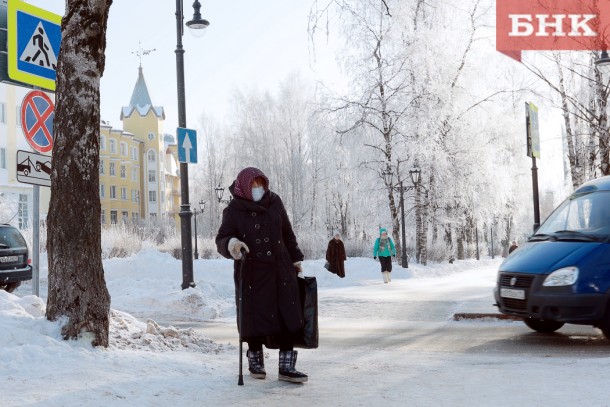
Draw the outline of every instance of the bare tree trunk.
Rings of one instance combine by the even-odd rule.
[[[429,195],[428,191],[425,191],[424,196],[424,204],[422,209],[421,220],[421,228],[420,259],[420,263],[425,266],[427,265],[427,243],[428,227],[428,223],[429,199]]]
[[[61,317],[67,317],[67,321],[62,330],[63,339],[75,339],[85,331],[94,335],[92,346],[108,346],[110,297],[106,287],[101,256],[101,236],[99,188],[99,164],[100,102],[99,83],[105,64],[106,31],[108,15],[112,0],[67,0],[66,13],[62,22],[62,44],[58,60],[55,119],[54,124],[55,142],[53,152],[53,165],[51,196],[48,220],[48,243],[49,281],[47,311],[47,319],[53,321]]]
[[[562,106],[562,110],[566,132],[566,136],[568,148],[568,158],[570,166],[570,171],[572,179],[572,184],[575,190],[582,182],[581,177],[576,165],[576,153],[574,145],[573,134],[570,118],[570,114],[568,104],[568,99],[565,86],[563,71],[559,60],[557,60],[557,64],[559,75],[559,90]]]
[[[416,228],[416,239],[415,237],[416,245],[416,259],[417,263],[420,263],[421,247],[422,239],[421,241],[422,231],[422,222],[421,199],[421,191],[419,187],[415,187],[415,206]]]
[[[457,235],[457,259],[459,260],[463,260],[465,259],[464,248],[464,230],[463,226],[461,227],[460,227],[458,232]]]

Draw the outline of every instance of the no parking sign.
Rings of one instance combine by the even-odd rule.
[[[54,104],[50,97],[46,93],[36,90],[28,93],[23,100],[21,108],[21,124],[24,135],[27,141],[34,150],[43,153],[51,151],[53,147],[53,134]]]

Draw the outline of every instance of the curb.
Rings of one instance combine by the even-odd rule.
[[[467,320],[488,318],[492,318],[502,320],[522,320],[522,318],[511,315],[502,314],[498,313],[455,313],[452,318],[455,321]]]

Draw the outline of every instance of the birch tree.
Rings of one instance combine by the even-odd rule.
[[[63,339],[74,339],[89,334],[93,346],[108,346],[110,297],[105,283],[100,240],[101,236],[99,186],[100,95],[99,86],[105,63],[106,32],[109,9],[113,0],[67,0],[65,15],[62,20],[62,44],[58,59],[56,90],[56,104],[54,124],[53,171],[51,175],[51,196],[48,217],[48,259],[49,269],[48,286],[47,319],[51,321],[66,318],[62,331]]]

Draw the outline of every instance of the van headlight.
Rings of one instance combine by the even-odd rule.
[[[543,282],[543,286],[549,287],[558,286],[566,286],[574,284],[578,278],[579,271],[577,267],[572,266],[559,269],[549,274]]]

